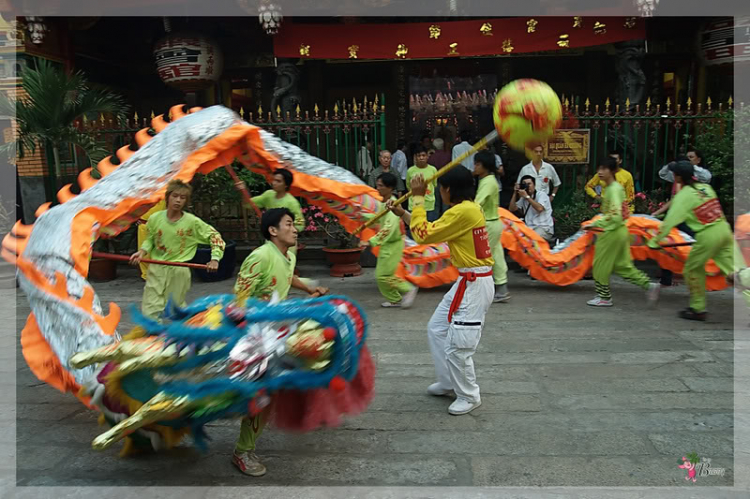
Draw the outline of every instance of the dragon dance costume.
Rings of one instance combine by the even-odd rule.
[[[136,152],[126,145],[117,151],[118,165],[107,157],[96,166],[103,178],[95,179],[90,168],[79,173],[80,194],[74,194],[69,184],[57,193],[60,205],[43,204],[37,211],[37,220],[31,227],[18,222],[2,242],[2,257],[18,266],[18,281],[32,309],[21,336],[23,356],[37,378],[64,392],[74,393],[87,407],[96,408],[119,429],[96,444],[106,446],[127,433],[130,442],[138,435],[152,447],[170,446],[189,431],[201,443],[203,424],[213,419],[244,414],[263,389],[269,392],[290,389],[314,390],[327,389],[330,383],[343,389],[356,375],[365,338],[364,317],[357,306],[344,298],[293,300],[279,304],[253,302],[241,313],[228,306],[235,297],[208,297],[182,309],[170,307],[167,316],[172,322],[162,325],[141,317],[137,319],[141,326],[121,341],[116,329],[122,312],[113,302],[106,313],[87,277],[93,242],[100,237],[111,237],[127,229],[162,200],[169,180],[190,181],[196,173],[207,174],[236,160],[270,180],[275,169],[291,168],[295,179],[290,192],[334,216],[351,232],[378,210],[378,192],[348,171],[309,155],[268,132],[242,121],[237,114],[219,105],[205,109],[173,107],[168,121],[162,116],[154,117],[149,128],[135,133]],[[536,278],[558,285],[568,285],[580,280],[591,265],[595,235],[581,232],[553,250],[511,213],[500,209],[503,248]],[[447,243],[417,244],[408,238],[396,275],[420,287],[434,287],[455,281],[459,276]],[[264,340],[273,336],[274,327],[300,330],[302,320],[317,322],[326,333],[328,362],[319,372],[299,363],[293,346]],[[651,217],[631,216],[627,227],[635,240],[631,248],[635,259],[656,258],[661,266],[680,273],[689,250],[681,247],[669,252],[647,249],[644,243],[657,232],[659,222]],[[722,289],[726,284],[714,264],[707,263],[707,289]],[[243,354],[249,341],[266,349],[259,352],[269,361],[256,366],[257,358]],[[231,353],[243,337],[242,348],[236,352],[244,375],[228,372]],[[378,226],[362,231],[364,240],[375,236]],[[673,230],[668,238],[680,243],[684,236]]]

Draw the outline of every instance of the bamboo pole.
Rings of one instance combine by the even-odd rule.
[[[157,260],[145,259],[141,259],[141,263],[183,267],[198,269],[203,270],[207,270],[207,264],[201,264],[182,262],[172,262]],[[129,262],[131,257],[125,255],[121,255],[98,252],[92,252],[92,258],[101,258],[118,261],[125,261]]]

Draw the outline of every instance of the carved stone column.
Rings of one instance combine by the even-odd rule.
[[[624,111],[628,100],[630,106],[628,110],[632,110],[637,104],[644,104],[646,100],[646,77],[642,68],[643,60],[645,56],[645,42],[642,40],[634,40],[616,44],[617,54],[617,60],[616,67],[618,75],[618,102]]]

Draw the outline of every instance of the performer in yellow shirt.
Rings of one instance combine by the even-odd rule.
[[[148,233],[147,224],[149,217],[155,213],[166,209],[166,204],[164,200],[161,201],[144,214],[143,214],[138,222],[137,233],[137,242],[139,249],[143,244],[148,237]],[[142,262],[139,264],[141,272],[141,278],[145,281],[147,277],[148,264]]]
[[[449,395],[454,391],[457,398],[449,407],[448,412],[453,415],[467,414],[481,405],[480,392],[476,380],[472,358],[480,340],[486,313],[493,301],[494,285],[492,274],[493,261],[486,228],[486,224],[481,207],[473,201],[474,197],[473,177],[470,171],[464,168],[455,168],[438,179],[441,198],[450,207],[436,222],[428,222],[424,202],[428,187],[423,176],[417,175],[411,181],[414,211],[410,214],[390,200],[387,205],[396,215],[401,216],[409,223],[415,240],[419,243],[425,244],[445,242],[449,245],[452,264],[458,268],[460,277],[441,301],[428,324],[428,336],[436,372],[437,382],[428,387],[428,393],[437,396]]]
[[[635,191],[633,177],[631,173],[622,167],[622,155],[617,151],[613,151],[609,153],[609,157],[615,160],[618,168],[615,174],[615,181],[623,187],[631,215],[634,212],[635,196]],[[599,176],[597,172],[593,178],[589,180],[585,187],[585,193],[600,203],[602,202],[607,185]]]

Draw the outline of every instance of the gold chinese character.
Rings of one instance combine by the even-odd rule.
[[[595,34],[599,35],[604,34],[607,32],[606,28],[606,24],[597,21],[594,26],[594,30]]]
[[[310,47],[309,45],[301,44],[299,50],[300,56],[307,57],[311,56],[310,55]]]
[[[440,25],[439,25],[434,24],[429,27],[429,31],[430,35],[429,36],[430,39],[437,39],[440,37],[441,31]]]
[[[573,28],[582,28],[583,24],[583,17],[577,16],[575,16],[574,19]]]
[[[457,51],[458,43],[454,42],[449,45],[450,50],[449,51],[447,55],[459,55],[459,53]]]
[[[512,40],[511,39],[507,39],[503,41],[502,48],[505,53],[509,53],[513,52],[514,48],[512,44]]]
[[[569,48],[570,46],[569,34],[564,34],[560,36],[558,42],[557,40],[557,45],[562,48]]]
[[[534,19],[530,19],[527,23],[527,32],[530,33],[534,33],[539,22]]]
[[[408,48],[403,44],[399,44],[397,48],[396,55],[399,58],[404,59],[408,53]]]
[[[628,29],[633,29],[636,25],[636,17],[629,17],[625,19],[624,27]]]
[[[359,49],[359,45],[352,45],[348,47],[349,54],[349,58],[352,59],[356,59],[358,58],[357,53]]]
[[[487,22],[483,23],[480,29],[480,32],[485,36],[493,36],[491,23]]]

